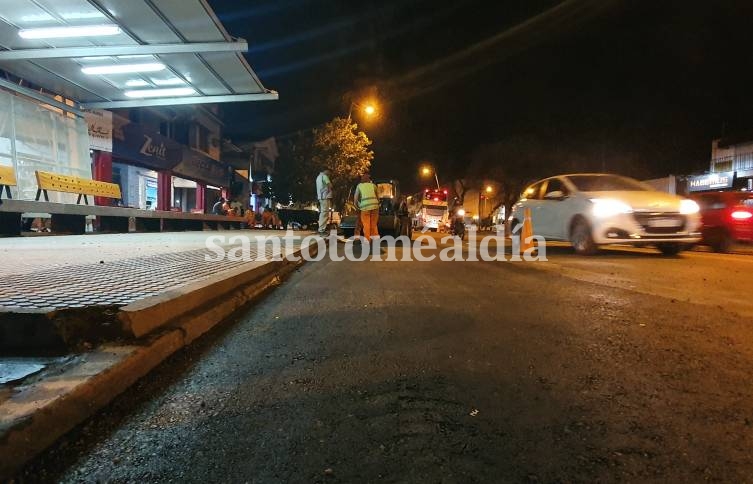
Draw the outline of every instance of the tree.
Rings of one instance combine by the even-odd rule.
[[[372,144],[366,134],[357,130],[357,125],[341,118],[335,119],[307,133],[300,133],[280,144],[280,153],[276,166],[277,173],[273,180],[273,190],[280,200],[286,202],[291,198],[298,203],[316,200],[315,181],[317,176],[323,169],[331,169],[332,175],[335,207],[342,207],[353,183],[364,173],[368,172],[373,158],[373,152],[367,148]]]
[[[465,195],[467,188],[467,180],[460,178],[454,180],[450,183],[450,187],[456,204],[461,205],[464,203]]]
[[[337,117],[321,127],[313,129],[313,140],[311,150],[311,159],[313,166],[320,170],[326,168],[331,169],[334,192],[334,202],[336,207],[343,207],[351,187],[358,178],[369,170],[374,154],[369,148],[371,141],[364,132],[358,131],[357,125],[346,119]]]
[[[290,199],[296,202],[308,202],[315,199],[315,178],[319,172],[311,160],[311,152],[312,138],[310,133],[306,134],[300,133],[291,138],[279,143],[279,156],[276,161],[275,172],[272,183],[272,188],[279,201],[286,205]]]

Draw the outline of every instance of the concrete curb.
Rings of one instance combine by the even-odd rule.
[[[269,262],[252,262],[209,278],[167,291],[155,296],[140,300],[120,308],[118,315],[124,333],[130,337],[141,338],[173,320],[196,310],[211,301],[217,298],[218,294],[224,294],[238,287],[263,279],[278,270],[284,265],[284,261],[273,261]]]
[[[140,332],[148,327],[163,327],[162,332],[138,345],[122,346],[106,345],[85,355],[81,361],[57,375],[50,375],[26,386],[18,387],[9,398],[0,404],[0,480],[12,478],[27,462],[110,402],[171,355],[205,333],[246,304],[280,283],[282,279],[302,264],[303,260],[293,261],[287,260],[265,263],[269,270],[244,266],[247,274],[236,271],[214,277],[197,288],[198,297],[194,297],[188,287],[176,291],[173,299],[160,297],[151,304],[131,305],[133,319],[129,320]],[[168,310],[169,304],[181,306],[181,311]],[[313,255],[318,248],[318,243],[308,248]],[[301,248],[289,255],[300,257]],[[189,299],[191,304],[182,306]]]

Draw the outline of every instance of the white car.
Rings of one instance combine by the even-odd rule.
[[[601,244],[653,244],[663,253],[668,255],[677,254],[686,247],[699,242],[701,222],[698,205],[694,201],[656,190],[634,179],[610,174],[571,174],[548,178],[537,182],[525,189],[519,201],[514,205],[510,219],[513,230],[524,220],[525,209],[530,209],[533,233],[546,239],[570,241],[578,254],[593,254]]]

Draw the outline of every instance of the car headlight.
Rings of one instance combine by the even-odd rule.
[[[461,217],[465,215],[465,211],[464,209],[461,209],[457,210],[457,216],[459,216]]]
[[[618,214],[631,213],[632,211],[632,207],[626,203],[613,199],[590,199],[593,204],[593,215],[600,218],[610,217]]]
[[[680,203],[680,213],[686,215],[691,214],[698,213],[700,209],[699,205],[695,201],[688,199],[683,199]]]

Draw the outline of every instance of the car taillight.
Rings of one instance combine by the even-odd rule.
[[[731,213],[731,217],[736,220],[745,220],[749,219],[753,217],[753,213],[749,211],[740,210],[736,210]]]

